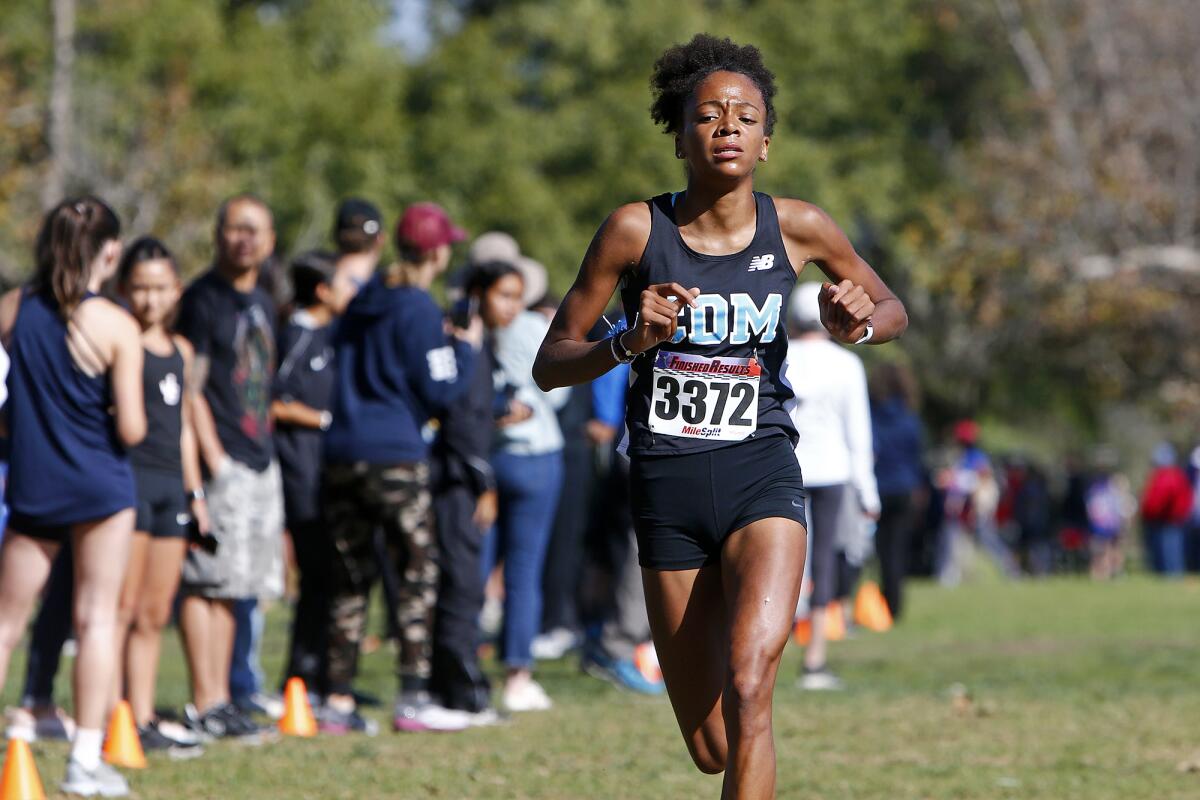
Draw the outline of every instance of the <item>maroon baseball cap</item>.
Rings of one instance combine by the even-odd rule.
[[[453,224],[447,213],[440,205],[430,202],[419,202],[408,206],[396,225],[395,234],[397,247],[408,247],[423,251],[433,250],[443,245],[462,241],[467,238],[466,232]]]

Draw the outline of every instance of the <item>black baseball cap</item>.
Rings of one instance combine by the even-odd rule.
[[[344,200],[340,203],[336,216],[335,227],[335,235],[340,232],[352,231],[365,233],[369,235],[378,234],[382,229],[382,216],[377,207],[364,199],[351,197]]]

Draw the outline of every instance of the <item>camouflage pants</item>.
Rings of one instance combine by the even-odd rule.
[[[325,512],[336,553],[332,573],[328,660],[329,691],[347,694],[357,669],[358,652],[365,631],[369,592],[381,572],[372,540],[375,528],[383,528],[387,556],[400,580],[395,612],[401,628],[397,673],[403,687],[425,682],[430,675],[431,627],[438,582],[437,558],[427,463],[380,465],[359,463],[327,465],[324,473],[322,491]]]

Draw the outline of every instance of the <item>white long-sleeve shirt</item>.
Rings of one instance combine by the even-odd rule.
[[[532,368],[539,348],[549,327],[549,321],[539,313],[526,311],[519,315],[509,327],[496,331],[495,350],[500,373],[499,384],[507,383],[515,388],[515,399],[530,407],[534,413],[528,420],[496,430],[494,448],[523,455],[538,455],[562,449],[563,441],[556,414],[569,398],[571,387],[561,387],[545,392],[538,388],[532,378]]]
[[[868,513],[878,513],[880,505],[874,472],[873,441],[865,371],[860,359],[847,349],[824,337],[815,336],[790,340],[785,375],[796,396],[789,412],[799,435],[796,451],[806,485],[814,487],[848,484],[856,491],[862,509]]]

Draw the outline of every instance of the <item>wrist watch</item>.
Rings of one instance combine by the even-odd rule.
[[[186,493],[187,499],[190,501],[203,500],[207,497],[203,488],[197,488],[191,490]]]
[[[853,344],[857,345],[864,344],[868,342],[872,339],[874,331],[872,321],[868,318],[864,334]]]
[[[320,431],[328,431],[332,423],[332,413],[327,410],[320,412],[319,427]]]

